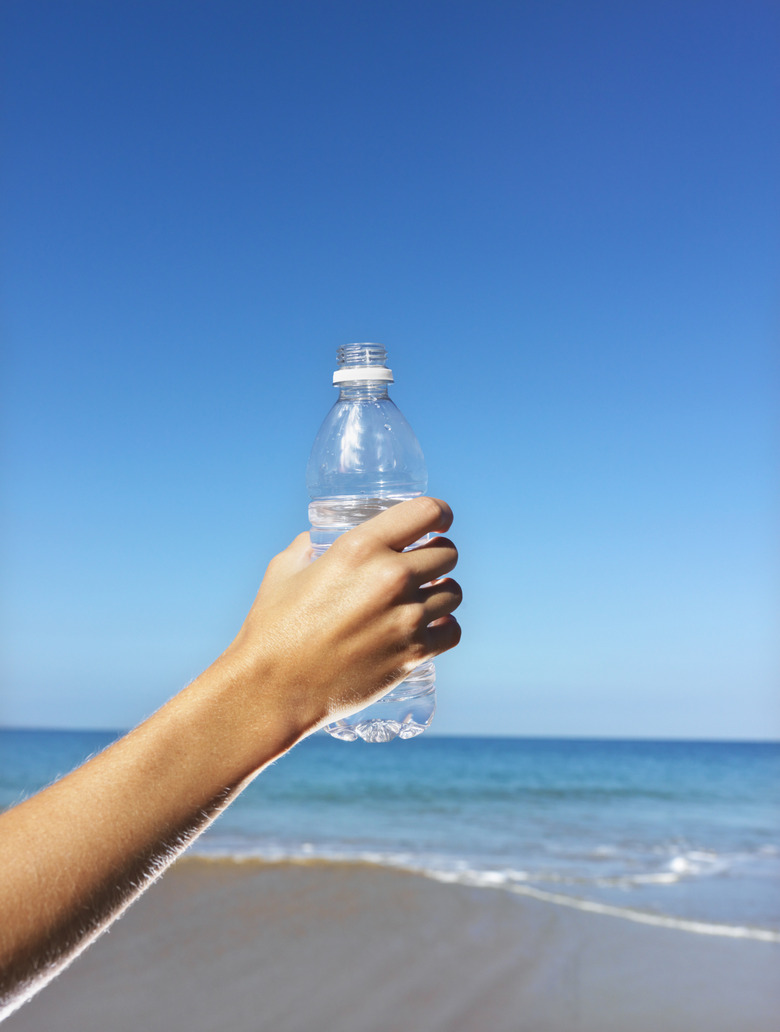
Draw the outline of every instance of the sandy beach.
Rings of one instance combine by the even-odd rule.
[[[9,1032],[195,1032],[222,1029],[232,1032],[330,1032],[465,1032],[533,1030],[537,1032],[641,1032],[645,1030],[749,1032],[774,1029],[780,1006],[780,945],[642,925],[611,916],[592,914],[490,889],[440,884],[422,876],[365,865],[315,863],[275,864],[183,858],[62,976],[4,1023]]]

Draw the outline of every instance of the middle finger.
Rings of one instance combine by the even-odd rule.
[[[424,544],[413,548],[403,553],[404,558],[412,572],[414,579],[421,585],[444,576],[453,570],[458,560],[458,553],[456,547],[447,537],[438,536]]]

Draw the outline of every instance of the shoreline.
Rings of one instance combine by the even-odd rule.
[[[352,867],[409,874],[443,884],[506,893],[576,910],[653,926],[680,930],[688,933],[758,941],[767,943],[780,944],[780,930],[752,925],[734,925],[598,901],[540,888],[531,884],[499,882],[492,873],[473,870],[455,872],[362,858],[290,855],[279,858],[268,858],[254,854],[233,854],[216,851],[212,853],[194,850],[177,862],[194,862],[256,865],[263,868],[280,867]]]
[[[267,1028],[279,1032],[392,1032],[413,1029],[429,1032],[516,1032],[519,1028],[567,1032],[697,1032],[767,1032],[775,1027],[780,998],[776,977],[780,952],[778,943],[691,932],[559,904],[524,893],[489,892],[485,887],[443,883],[417,872],[316,859],[277,863],[187,855],[181,858],[129,911],[61,976],[6,1021],[8,1032],[105,1032],[135,1032],[139,1030],[255,1032]]]

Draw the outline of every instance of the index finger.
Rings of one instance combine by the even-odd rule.
[[[442,500],[426,496],[419,497],[400,502],[367,521],[363,526],[392,549],[402,551],[428,533],[446,532],[452,524],[453,514],[448,504]]]

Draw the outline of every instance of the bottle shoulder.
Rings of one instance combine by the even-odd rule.
[[[347,495],[388,495],[424,493],[427,487],[427,474],[424,457],[418,441],[409,423],[389,397],[379,399],[339,399],[327,415],[314,442],[307,470],[307,484],[311,498]]]

